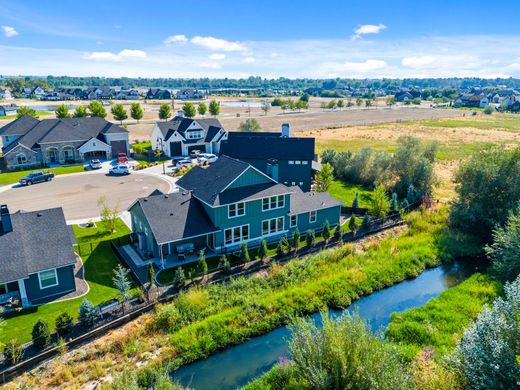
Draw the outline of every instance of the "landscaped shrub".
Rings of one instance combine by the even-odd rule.
[[[6,345],[3,351],[4,356],[6,360],[12,364],[16,364],[17,363],[22,359],[24,352],[22,345],[15,340],[10,340]]]
[[[350,218],[349,217],[349,222],[348,226],[350,230],[350,231],[355,232],[357,229],[356,217],[354,213],[353,212]]]
[[[365,230],[369,230],[370,228],[371,223],[370,221],[370,217],[368,213],[365,213],[365,214],[363,217],[361,225],[361,228]]]
[[[226,255],[222,255],[219,260],[218,268],[223,270],[226,274],[229,274],[231,271],[231,266],[228,260]]]
[[[311,229],[306,232],[306,244],[308,247],[312,247],[314,245],[315,239],[315,234],[314,230],[311,230]]]
[[[57,317],[55,322],[56,328],[56,332],[61,336],[68,334],[72,330],[73,320],[69,313],[65,312],[63,312]]]
[[[357,191],[356,193],[352,203],[352,206],[351,206],[354,210],[359,208],[359,194]]]
[[[330,227],[329,222],[330,221],[326,220],[323,225],[322,232],[322,236],[325,241],[326,242],[327,242],[331,235]]]
[[[241,244],[240,250],[239,259],[241,263],[245,263],[250,261],[250,257],[247,242],[245,241],[244,240]]]
[[[386,216],[390,210],[390,202],[387,195],[384,187],[381,185],[374,190],[372,198],[370,212],[373,216],[377,218],[381,218]]]
[[[411,185],[408,188],[406,198],[407,202],[411,205],[415,203],[416,201],[416,193],[413,184],[409,184]]]
[[[258,253],[259,258],[263,260],[267,257],[268,254],[268,250],[267,243],[265,239],[263,239],[260,241],[260,245]]]
[[[84,298],[80,306],[79,311],[79,316],[78,318],[81,323],[88,326],[92,326],[98,318],[99,314],[98,310],[93,303],[88,300],[89,299]]]
[[[396,213],[398,210],[398,200],[397,193],[394,192],[392,195],[392,197],[390,203],[390,210],[392,213]]]
[[[301,237],[300,232],[298,228],[297,228],[293,231],[292,240],[292,246],[295,251],[297,251],[299,247]]]
[[[199,252],[198,271],[203,277],[208,273],[208,268],[204,252],[204,250],[202,250]]]
[[[341,240],[343,237],[343,233],[341,225],[337,225],[334,231],[334,238],[338,239],[336,240]]]
[[[51,341],[51,337],[49,327],[47,322],[43,319],[39,319],[35,324],[32,331],[32,338],[33,344],[37,349],[42,349],[49,345]]]
[[[185,276],[183,268],[180,265],[176,270],[174,275],[173,282],[174,286],[178,287],[180,288],[184,286],[185,282]]]

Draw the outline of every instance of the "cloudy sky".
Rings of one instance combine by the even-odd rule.
[[[354,78],[409,77],[520,77],[520,1],[503,0],[498,7],[482,0],[391,1],[287,1],[183,0],[78,2],[13,0],[0,0],[0,75],[45,75],[159,77],[246,77],[252,75],[266,77]]]

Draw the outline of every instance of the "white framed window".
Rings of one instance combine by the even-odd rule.
[[[6,143],[9,143],[9,136],[6,135],[5,137],[4,135]]]
[[[262,235],[265,236],[281,232],[285,231],[284,230],[284,217],[276,217],[278,218],[274,218],[267,220],[262,221]]]
[[[308,165],[308,161],[302,161],[302,165]]]
[[[296,184],[296,182],[292,182],[292,186],[295,186]]]
[[[309,216],[309,223],[315,223],[317,220],[317,212],[315,211],[310,211]]]
[[[297,165],[301,165],[301,161],[300,160],[296,160],[295,163]]]
[[[293,160],[289,160],[288,163],[290,165],[294,165],[294,161]]]
[[[249,239],[249,225],[243,225],[227,229],[224,232],[225,240],[225,244],[228,245],[238,243],[245,240]]]
[[[263,198],[262,201],[262,211],[266,211],[274,209],[283,208],[285,204],[285,199],[284,195],[280,195],[276,196],[272,196],[267,198]]]
[[[50,270],[42,271],[38,273],[38,277],[39,281],[40,289],[43,289],[53,287],[58,285],[58,279],[56,269],[52,269]]]
[[[187,138],[190,139],[198,139],[202,138],[202,132],[200,131],[191,131],[187,132]]]
[[[27,158],[25,154],[24,153],[20,153],[16,155],[18,165],[19,164],[25,164],[27,162]]]
[[[291,215],[290,220],[290,227],[296,227],[297,225],[297,215]]]
[[[241,203],[237,203],[228,205],[228,218],[232,218],[245,215],[245,203],[243,202],[239,202]]]

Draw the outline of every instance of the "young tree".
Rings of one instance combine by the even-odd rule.
[[[246,121],[240,123],[239,128],[240,131],[251,131],[256,132],[261,131],[261,127],[258,121],[254,118],[249,118],[245,120]]]
[[[80,306],[78,320],[85,325],[90,326],[94,324],[97,319],[99,315],[98,309],[94,306],[92,302],[85,298],[84,298]]]
[[[359,195],[357,191],[356,193],[352,203],[352,209],[354,209],[354,210],[359,208]]]
[[[315,234],[314,230],[310,229],[306,231],[306,244],[308,247],[312,247],[314,245],[315,239]]]
[[[219,115],[220,111],[220,106],[216,100],[212,100],[209,104],[209,111],[211,115],[215,116],[215,117]]]
[[[114,119],[120,121],[121,125],[122,123],[122,121],[128,118],[128,117],[127,113],[122,104],[117,104],[113,106],[112,105],[111,112],[114,117]]]
[[[123,315],[125,311],[125,302],[130,296],[131,282],[128,275],[129,275],[130,270],[122,267],[119,263],[117,267],[113,272],[114,273],[113,280],[114,285],[118,291],[118,295],[120,299]]]
[[[407,199],[404,199],[401,205],[402,210],[406,210],[405,211],[410,207],[410,205]]]
[[[77,106],[74,111],[72,116],[75,118],[78,118],[87,117],[88,115],[87,109],[83,106]]]
[[[324,110],[324,112],[326,108],[327,110],[327,104],[326,102],[322,102],[321,104],[320,102],[320,108]]]
[[[333,174],[333,170],[331,165],[327,163],[323,163],[321,169],[322,170],[318,172],[315,177],[315,184],[317,192],[325,192],[328,190],[334,179]]]
[[[205,256],[204,250],[200,250],[199,253],[198,270],[201,275],[202,275],[204,281],[204,279],[208,272],[208,268]]]
[[[62,104],[58,106],[55,111],[56,118],[70,118],[69,109],[67,105],[63,104]]]
[[[154,264],[150,262],[148,265],[147,274],[148,283],[147,294],[147,300],[150,301],[150,294],[151,290],[155,287],[155,270],[153,265]]]
[[[196,113],[196,109],[192,102],[187,102],[182,106],[182,110],[183,112],[185,117],[190,118],[191,118],[195,117]]]
[[[295,104],[295,108],[298,109],[298,110],[300,113],[302,109],[308,109],[308,103],[304,102],[305,101],[298,100]]]
[[[409,205],[413,205],[416,201],[416,193],[413,184],[409,184],[411,185],[408,187],[406,199],[408,201]]]
[[[363,99],[359,97],[357,98],[356,99],[356,104],[358,107],[362,107],[361,106],[363,102]]]
[[[14,339],[8,342],[5,347],[3,351],[4,356],[6,360],[12,364],[16,364],[21,361],[22,358],[24,353],[24,349],[23,346]]]
[[[276,254],[278,258],[280,258],[284,256],[285,254],[286,247],[285,247],[283,239],[281,238],[279,241],[279,242],[276,249]]]
[[[370,227],[370,217],[368,213],[365,213],[364,217],[363,218],[361,226],[364,230],[368,230]]]
[[[204,116],[206,113],[208,109],[207,105],[203,102],[200,102],[198,105],[197,110],[199,114],[199,115]]]
[[[55,323],[56,331],[59,336],[63,336],[71,332],[73,324],[73,318],[66,312],[62,312],[56,319]]]
[[[398,210],[398,200],[397,193],[393,192],[395,193],[392,193],[392,196],[390,204],[390,210],[392,213],[396,213]]]
[[[343,236],[342,226],[341,225],[337,225],[334,232],[334,238],[338,240],[338,241],[342,240]]]
[[[485,247],[486,254],[492,262],[491,272],[504,281],[513,280],[520,275],[520,205],[516,210],[512,211],[505,223],[504,227],[496,226],[493,232],[493,240],[492,244]]]
[[[267,102],[263,102],[261,106],[262,111],[263,111],[265,116],[267,116],[268,113],[271,107],[271,104]]]
[[[394,104],[395,106],[396,101],[395,97],[391,96],[390,96],[386,98],[385,102],[387,106],[391,108]]]
[[[327,243],[331,236],[331,234],[330,225],[328,220],[325,220],[322,230],[322,236],[325,242],[326,243]]]
[[[488,115],[492,115],[494,111],[494,108],[492,106],[488,106],[483,110],[484,114]]]
[[[349,229],[353,232],[355,232],[357,229],[356,217],[354,213],[352,213],[350,218],[349,219]]]
[[[373,103],[372,99],[368,98],[365,100],[365,104],[366,108],[368,108],[372,106],[373,104]]]
[[[37,114],[36,110],[33,109],[28,107],[20,107],[17,111],[17,118],[19,118],[22,116],[27,115],[31,116],[35,118],[38,118],[38,114]]]
[[[231,266],[228,259],[227,260],[227,256],[225,254],[221,256],[219,260],[218,268],[223,270],[225,274],[230,274],[231,270]]]
[[[268,254],[268,250],[267,243],[265,239],[263,239],[260,241],[259,254],[258,252],[259,257],[261,260],[265,260],[266,259]]]
[[[332,100],[328,102],[327,107],[329,109],[335,110],[333,109],[335,109],[337,105],[337,101],[334,99],[332,99]]]
[[[310,97],[311,96],[307,93],[305,92],[300,96],[299,100],[300,100],[306,103],[309,103]]]
[[[248,249],[248,246],[246,241],[243,241],[241,244],[240,250],[239,259],[241,263],[245,263],[250,261],[250,257]]]
[[[87,107],[89,111],[89,115],[92,117],[96,117],[105,118],[107,114],[105,109],[101,103],[97,101],[91,101]]]
[[[167,120],[172,116],[172,112],[169,104],[165,103],[161,105],[159,109],[159,118],[166,121]]]
[[[297,228],[293,231],[292,242],[292,246],[296,252],[298,251],[301,237],[301,235],[298,228]]]
[[[375,188],[373,193],[370,212],[374,216],[377,218],[381,218],[386,216],[390,210],[390,202],[386,193],[385,187],[381,185]]]
[[[175,287],[181,288],[184,286],[186,278],[185,279],[185,274],[183,269],[182,266],[178,266],[174,274],[173,283]]]
[[[132,103],[131,102],[130,110],[130,114],[131,118],[137,121],[137,123],[143,118],[144,114],[144,113],[140,104],[136,102]]]
[[[51,341],[51,337],[49,328],[48,323],[44,320],[40,318],[35,324],[32,330],[32,338],[33,344],[37,349],[42,349],[49,345]]]
[[[113,233],[116,231],[117,224],[120,212],[117,204],[114,208],[109,207],[106,196],[102,194],[98,201],[98,206],[102,210],[100,211],[101,219],[105,228],[108,232]]]
[[[337,154],[337,152],[333,149],[325,149],[321,154],[321,162],[323,163],[327,163],[333,166],[334,161]]]
[[[340,110],[341,112],[341,110],[344,106],[344,101],[342,100],[338,100],[336,106],[337,104],[337,106]]]

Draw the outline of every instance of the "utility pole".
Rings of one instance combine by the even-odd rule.
[[[158,143],[160,143],[160,148],[161,154],[164,154],[163,143],[163,139],[158,137],[157,140]],[[164,157],[162,160],[163,174],[165,174],[165,162]]]

